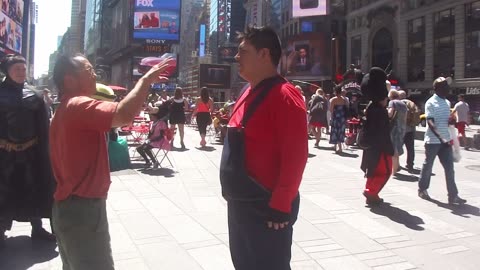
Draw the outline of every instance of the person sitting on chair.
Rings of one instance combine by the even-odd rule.
[[[165,103],[160,105],[159,107],[150,108],[148,112],[153,123],[151,127],[149,132],[148,139],[140,146],[136,148],[138,152],[143,158],[145,161],[145,167],[148,168],[153,164],[153,168],[158,168],[159,164],[157,160],[152,151],[153,148],[166,149],[170,148],[168,128],[167,120],[168,118],[168,108]]]

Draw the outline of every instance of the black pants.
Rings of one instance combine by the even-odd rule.
[[[145,143],[140,146],[136,148],[136,149],[145,161],[147,163],[149,163],[150,162],[148,158],[149,157],[150,157],[151,161],[151,163],[155,163],[157,161],[154,155],[153,156],[152,148],[154,148],[150,145],[146,143]],[[148,154],[148,157],[147,156]]]
[[[276,230],[268,228],[266,223],[267,219],[265,215],[268,202],[241,202],[233,201],[228,202],[228,217],[229,235],[230,251],[233,263],[236,270],[290,270],[291,251],[293,228],[292,227],[298,216],[299,199],[298,197],[292,205],[291,221],[287,228]]]
[[[414,146],[415,132],[406,132],[404,138],[404,143],[406,148],[407,154],[407,167],[412,168],[413,168],[414,164],[415,153]]]
[[[207,126],[211,124],[211,116],[209,112],[199,112],[196,117],[198,118],[196,119],[197,123],[199,132],[201,135],[205,135],[206,133]]]

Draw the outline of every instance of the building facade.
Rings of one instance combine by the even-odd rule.
[[[474,110],[480,111],[480,1],[468,0],[451,1],[447,0],[382,0],[378,1],[360,0],[349,0],[347,4],[347,62],[357,65],[365,72],[372,66],[384,67],[388,72],[393,71],[399,82],[399,86],[408,91],[414,100],[415,98],[422,107],[424,102],[431,94],[432,83],[434,79],[440,76],[452,78],[451,100],[458,94],[467,94],[466,99]]]

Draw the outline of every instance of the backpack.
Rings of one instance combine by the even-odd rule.
[[[409,100],[404,99],[403,102],[406,104],[407,108],[407,116],[406,125],[412,127],[418,126],[420,123],[420,118],[421,112],[417,105],[413,102]]]
[[[361,149],[366,150],[370,148],[369,136],[367,128],[367,120],[366,116],[363,116],[360,120],[359,126],[357,134],[356,141],[357,146]]]

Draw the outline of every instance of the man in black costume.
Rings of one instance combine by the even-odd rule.
[[[33,240],[44,240],[55,241],[55,236],[43,229],[41,218],[50,218],[52,209],[54,187],[55,183],[51,169],[48,151],[48,127],[49,123],[46,108],[42,96],[32,90],[25,88],[26,72],[26,61],[21,55],[8,55],[1,61],[0,69],[6,76],[5,80],[0,83],[0,224],[0,248],[5,244],[5,231],[10,230],[13,220],[24,222],[31,222],[32,228],[31,236]]]

